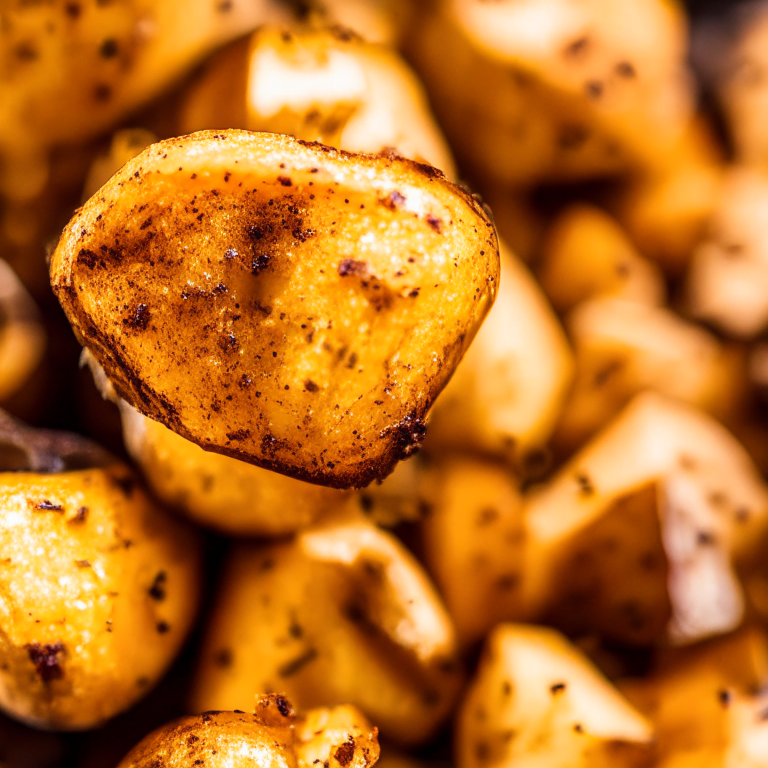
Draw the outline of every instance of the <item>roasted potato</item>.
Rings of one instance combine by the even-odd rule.
[[[68,435],[28,430],[4,415],[0,424],[0,455],[4,471],[0,475],[0,551],[3,555],[0,588],[0,708],[17,719],[42,728],[74,730],[94,728],[134,703],[151,689],[174,658],[191,625],[196,610],[200,560],[196,537],[152,503],[127,468],[83,439]]]
[[[0,149],[19,169],[25,159],[33,162],[43,148],[92,136],[109,128],[130,111],[154,97],[215,48],[269,20],[290,19],[289,14],[274,0],[215,2],[196,0],[180,3],[173,0],[121,0],[109,3],[93,0],[32,4],[19,0],[11,0],[3,5],[0,44],[3,66],[0,81],[0,101],[4,105],[0,118]]]
[[[636,711],[582,654],[563,637],[551,629],[527,625],[501,624],[489,635],[478,670],[461,707],[456,732],[456,763],[466,768],[496,768],[501,766],[563,768],[604,766],[608,767],[649,765],[649,748],[653,735],[650,723]]]
[[[648,305],[663,304],[666,289],[660,269],[640,255],[621,228],[608,214],[593,206],[584,204],[574,204],[565,210],[551,226],[544,243],[541,263],[537,271],[543,289],[558,312],[565,313],[587,299],[610,296]]]
[[[767,762],[766,735],[768,723],[761,715],[766,705],[765,696],[755,695],[768,681],[768,639],[762,630],[748,628],[732,636],[698,646],[668,653],[644,679],[627,679],[619,683],[620,688],[634,706],[652,721],[656,736],[654,765],[664,768],[758,768]]]
[[[127,755],[117,768],[155,768],[162,765],[174,768],[191,768],[202,764],[211,768],[233,768],[248,764],[268,768],[288,765],[303,768],[323,764],[333,768],[369,768],[377,762],[379,751],[377,732],[355,708],[347,706],[312,710],[301,716],[295,714],[291,703],[279,693],[256,697],[255,711],[250,715],[243,712],[211,712],[175,721],[149,735]]]
[[[524,511],[527,532],[525,552],[527,560],[521,585],[533,613],[575,633],[596,631],[624,643],[643,645],[669,640],[681,645],[731,631],[740,625],[747,609],[740,576],[760,566],[760,556],[768,531],[768,490],[742,446],[722,426],[701,411],[649,391],[639,396],[605,429],[568,462],[547,484],[529,494]]]
[[[576,373],[574,385],[560,418],[553,442],[559,454],[568,455],[608,422],[637,394],[647,389],[660,392],[696,406],[722,419],[735,411],[745,388],[742,355],[739,350],[728,347],[702,328],[685,320],[666,308],[609,298],[585,301],[571,313],[566,323],[574,349]]]
[[[497,301],[471,348],[435,405],[430,428],[430,444],[475,451],[504,458],[514,465],[523,476],[541,471],[543,450],[554,427],[571,383],[573,365],[572,354],[559,321],[527,268],[502,246],[501,279]]]
[[[333,706],[345,701],[356,706],[380,726],[383,735],[406,745],[425,741],[451,712],[461,680],[454,630],[438,596],[419,565],[398,540],[365,521],[354,518],[303,530],[292,542],[262,547],[240,545],[230,554],[207,634],[192,701],[193,711],[247,706],[256,692],[282,691],[300,707]]]
[[[422,19],[414,28],[409,51],[432,96],[438,116],[460,159],[482,178],[520,186],[538,181],[596,177],[643,165],[674,143],[685,129],[692,115],[692,93],[685,63],[687,42],[686,23],[676,3],[661,0],[525,0],[512,3],[491,3],[480,0],[439,0],[423,4]]]
[[[19,390],[41,361],[46,343],[46,336],[37,307],[21,281],[6,262],[0,260],[0,401],[5,401],[10,396]]]
[[[717,206],[725,172],[724,160],[709,127],[702,120],[695,120],[668,153],[656,157],[654,162],[641,173],[629,178],[623,191],[613,198],[613,208],[615,214],[644,255],[655,260],[671,276],[678,277],[683,273],[697,244],[706,235],[707,225]]]
[[[766,47],[768,40],[768,8],[764,2],[753,2],[739,6],[736,28],[736,35],[714,63],[716,87],[720,102],[725,114],[727,126],[734,144],[737,161],[764,171],[768,170],[768,141],[765,134],[765,123],[768,118],[768,83],[765,76],[768,69],[768,55]]]
[[[694,251],[687,277],[686,307],[694,317],[710,322],[729,335],[741,338],[752,338],[768,327],[768,236],[768,175],[762,172],[737,166],[728,173],[723,183],[717,206],[709,223],[709,234]]]
[[[195,444],[181,437],[160,423],[145,417],[124,401],[120,401],[124,440],[128,452],[141,469],[148,484],[161,501],[182,511],[199,524],[233,535],[278,536],[304,528],[343,504],[347,493],[307,483],[225,456],[205,451]]]
[[[424,559],[444,598],[461,643],[466,646],[481,640],[501,617],[520,615],[522,610],[519,586],[524,559],[525,529],[523,518],[523,497],[517,480],[505,467],[475,458],[454,456],[432,463],[425,468],[416,489],[427,510],[423,520]]]
[[[264,27],[253,34],[250,41],[238,43],[215,58],[192,89],[182,110],[179,134],[206,129],[237,128],[286,134],[305,140],[321,142],[350,152],[396,153],[414,160],[431,163],[453,179],[456,173],[450,152],[432,116],[421,84],[396,52],[383,46],[373,45],[338,27],[289,31],[280,27]]]
[[[495,229],[478,202],[431,167],[396,158],[352,155],[281,136],[230,131],[159,142],[127,164],[84,206],[67,227],[51,260],[51,283],[78,337],[104,368],[119,395],[137,409],[202,447],[301,479],[335,487],[362,486],[389,473],[397,461],[416,452],[424,435],[425,414],[466,350],[494,300],[498,281],[498,249]]]

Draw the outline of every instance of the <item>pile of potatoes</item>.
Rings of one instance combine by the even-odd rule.
[[[768,765],[768,140],[768,1],[750,2],[694,28],[677,0],[50,0],[6,0],[0,14],[0,768],[234,768],[251,765],[308,768],[539,768],[757,768]]]

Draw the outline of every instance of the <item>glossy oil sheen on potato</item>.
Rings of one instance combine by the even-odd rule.
[[[389,473],[397,461],[416,451],[424,434],[424,417],[466,349],[495,298],[499,265],[496,230],[478,203],[431,167],[390,156],[355,155],[277,135],[227,131],[200,133],[155,144],[125,166],[77,214],[65,230],[51,262],[52,285],[80,339],[99,360],[120,395],[141,411],[205,448],[306,480],[335,487],[361,486]]]

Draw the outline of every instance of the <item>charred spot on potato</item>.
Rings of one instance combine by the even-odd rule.
[[[618,75],[624,78],[631,79],[635,78],[637,74],[636,70],[634,66],[631,62],[627,61],[621,61],[616,64],[615,70]]]
[[[592,496],[595,492],[595,488],[590,478],[584,473],[576,473],[575,479],[579,487],[580,493],[584,496]]]
[[[60,656],[64,651],[64,645],[59,642],[51,644],[47,644],[33,643],[26,646],[28,656],[41,680],[45,683],[64,678],[64,672]]]
[[[148,590],[149,595],[153,600],[162,601],[166,598],[166,591],[167,573],[164,571],[159,571]]]
[[[52,502],[46,499],[34,503],[34,509],[41,511],[50,511],[63,512],[63,508],[60,504]]]
[[[123,319],[123,324],[128,327],[139,330],[146,330],[150,320],[150,311],[146,304],[139,304],[130,316]]]
[[[355,747],[355,740],[350,736],[348,740],[337,748],[334,753],[335,760],[344,768],[351,763],[354,757]]]
[[[550,686],[550,694],[555,695],[560,694],[566,690],[566,684],[562,682],[558,682]]]
[[[159,621],[156,626],[156,631],[157,629],[158,634],[167,634],[171,628],[169,624],[165,621]]]
[[[232,651],[227,648],[223,648],[216,653],[214,663],[221,668],[229,668],[232,666],[234,659]]]
[[[274,696],[274,703],[281,715],[286,718],[292,717],[294,713],[293,707],[288,699],[284,696],[279,694]]]

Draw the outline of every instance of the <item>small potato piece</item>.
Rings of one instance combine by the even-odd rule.
[[[456,762],[465,768],[533,768],[540,765],[549,768],[612,768],[646,765],[652,734],[651,724],[630,705],[585,657],[560,634],[550,629],[527,625],[501,624],[489,635],[479,669],[462,705],[457,726]]]
[[[121,0],[109,3],[91,0],[39,4],[12,0],[3,4],[0,37],[3,75],[0,79],[0,152],[11,150],[18,159],[19,150],[36,149],[95,136],[117,122],[121,117],[151,99],[219,45],[246,33],[267,20],[286,19],[289,15],[271,0],[222,4],[204,0]]]
[[[148,130],[135,128],[119,130],[113,135],[107,153],[94,159],[89,169],[83,192],[83,200],[86,201],[91,197],[124,165],[153,143],[158,142],[158,137]]]
[[[345,492],[310,484],[224,456],[204,451],[197,445],[179,436],[162,424],[146,417],[124,402],[120,401],[124,440],[128,452],[141,468],[147,483],[162,501],[183,511],[199,524],[235,536],[280,536],[305,527],[343,503],[346,497]]]
[[[66,229],[51,261],[51,284],[80,340],[91,350],[124,400],[201,447],[311,482],[337,487],[362,486],[391,472],[397,461],[414,453],[424,436],[424,417],[470,343],[495,298],[499,266],[496,232],[479,203],[432,168],[398,158],[352,155],[282,136],[231,131],[199,134],[158,143],[127,164],[80,211]]]
[[[539,181],[596,177],[643,165],[675,143],[691,118],[693,101],[686,65],[686,23],[678,4],[660,0],[522,0],[515,2],[484,2],[480,0],[439,0],[421,5],[426,8],[410,42],[410,53],[431,94],[438,116],[459,157],[477,173],[491,180],[523,187]]]
[[[707,224],[718,204],[725,168],[721,151],[711,129],[702,121],[694,120],[680,139],[670,151],[656,157],[653,166],[630,178],[625,189],[614,201],[614,212],[642,253],[660,264],[666,273],[678,277],[685,269],[697,244],[706,234]]]
[[[468,353],[435,405],[430,426],[431,445],[471,450],[508,459],[525,475],[541,469],[542,451],[555,425],[571,383],[573,363],[570,349],[559,321],[527,268],[502,246],[501,279],[497,301]]]
[[[286,134],[305,140],[321,142],[350,152],[394,153],[439,167],[450,179],[457,175],[450,152],[430,112],[425,93],[414,74],[395,51],[369,43],[340,28],[295,30],[290,32],[278,27],[263,27],[252,36],[248,44],[238,43],[212,61],[187,98],[180,121],[180,134],[204,129],[235,128]]]
[[[755,768],[766,765],[768,754],[765,747],[767,721],[759,714],[765,711],[765,695],[753,695],[768,683],[768,639],[763,630],[748,628],[731,636],[690,648],[669,652],[649,675],[642,679],[628,679],[619,683],[620,688],[634,706],[650,718],[656,733],[656,764],[661,768]]]
[[[18,391],[42,359],[46,342],[46,336],[37,307],[21,281],[5,261],[0,260],[0,401],[3,401]]]
[[[526,503],[527,542],[526,588],[531,606],[550,606],[540,615],[562,623],[573,631],[598,631],[623,642],[645,645],[666,638],[682,645],[735,629],[745,616],[745,599],[738,574],[757,568],[768,530],[768,490],[742,446],[722,426],[698,410],[649,391],[635,398],[610,426],[588,444],[544,486],[531,494]]]
[[[729,50],[719,57],[722,65],[717,84],[718,94],[735,147],[737,161],[768,172],[768,139],[766,139],[765,126],[768,119],[768,83],[764,77],[768,64],[768,9],[762,1],[740,4],[737,11],[739,23],[736,37]]]
[[[39,727],[63,730],[92,729],[130,706],[149,691],[172,661],[190,627],[196,611],[200,560],[197,539],[186,528],[167,516],[145,495],[128,469],[81,438],[27,430],[3,416],[0,437],[3,471],[0,475],[0,551],[3,555],[0,573],[0,707],[15,718]]]
[[[575,383],[561,417],[553,441],[558,453],[568,455],[612,419],[635,395],[647,389],[655,390],[698,407],[720,418],[734,411],[741,398],[743,388],[739,353],[725,346],[701,327],[685,321],[669,309],[609,298],[584,302],[571,313],[566,324],[575,350],[576,370]]]
[[[462,644],[466,646],[482,639],[501,617],[520,616],[522,610],[520,589],[525,533],[522,515],[523,503],[518,481],[502,466],[465,457],[452,457],[427,466],[419,484],[419,493],[430,509],[423,522],[424,558],[442,593]]]
[[[687,279],[687,307],[694,317],[711,322],[727,334],[740,338],[753,338],[768,327],[768,202],[768,174],[737,166],[727,174],[717,206],[710,223],[710,234],[699,246],[693,254]]]
[[[241,545],[232,552],[209,627],[192,703],[194,711],[247,706],[256,691],[281,690],[301,707],[330,706],[349,701],[379,725],[384,735],[407,745],[426,740],[451,711],[461,680],[454,630],[437,594],[420,567],[398,540],[367,522],[353,520],[306,529],[290,543],[259,548]]]
[[[219,711],[180,719],[161,728],[148,736],[125,757],[117,768],[156,768],[161,765],[170,768],[190,768],[201,765],[211,768],[236,768],[253,765],[262,768],[283,768],[288,765],[297,768],[311,768],[319,763],[334,768],[369,768],[376,763],[379,753],[377,732],[356,709],[347,706],[309,711],[305,716],[295,716],[291,703],[283,696],[276,693],[257,697],[254,713]]]
[[[611,296],[643,304],[654,305],[663,303],[666,291],[662,274],[658,267],[641,256],[621,228],[610,216],[594,206],[583,204],[575,204],[562,213],[551,227],[543,248],[542,261],[538,274],[543,289],[558,312],[565,313],[584,300],[601,296]]]

